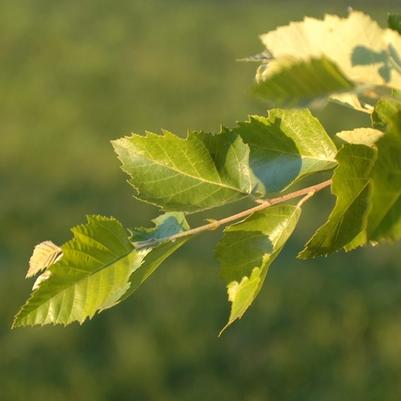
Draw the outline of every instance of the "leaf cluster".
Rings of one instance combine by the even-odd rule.
[[[39,273],[30,297],[17,314],[13,326],[80,323],[126,299],[173,253],[198,234],[225,226],[222,238],[217,244],[215,254],[221,266],[220,274],[226,286],[231,309],[226,327],[242,317],[260,292],[272,263],[281,252],[300,221],[304,202],[329,185],[337,201],[327,220],[313,235],[298,256],[303,259],[326,255],[341,250],[349,251],[359,246],[401,239],[401,101],[396,96],[401,87],[401,37],[399,33],[399,16],[389,16],[389,28],[383,29],[364,13],[353,12],[346,18],[328,15],[322,20],[307,18],[260,36],[268,54],[256,71],[256,91],[268,102],[281,107],[272,109],[264,116],[254,115],[230,128],[224,127],[217,133],[189,131],[185,138],[170,132],[135,134],[116,140],[112,144],[136,198],[161,209],[151,228],[125,228],[113,217],[88,216],[86,223],[72,229],[73,238],[61,247],[47,241],[36,246],[28,275]],[[333,141],[322,125],[305,106],[320,106],[329,99],[371,115],[372,126],[337,133]],[[256,206],[192,229],[187,220],[191,214],[219,207],[245,199],[255,202]],[[304,177],[312,177],[317,184],[304,188],[301,184]],[[322,175],[330,176],[330,180],[318,182]]]

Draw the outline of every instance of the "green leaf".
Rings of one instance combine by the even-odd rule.
[[[166,210],[174,210],[190,212],[194,212],[220,206],[233,201],[241,199],[251,193],[253,185],[248,164],[249,150],[239,136],[224,130],[218,135],[190,133],[185,140],[166,131],[161,136],[149,132],[146,136],[134,135],[113,141],[114,148],[122,163],[122,168],[130,177],[129,181],[136,190],[139,199],[159,206]]]
[[[376,103],[374,110],[372,114],[372,119],[373,127],[385,131],[389,128],[393,130],[397,128],[397,117],[400,112],[401,108],[401,100],[398,99],[382,98]]]
[[[396,99],[381,99],[377,104],[373,116],[374,125],[385,130],[385,134],[377,143],[378,152],[377,161],[372,172],[372,181],[373,185],[372,200],[372,209],[369,216],[368,227],[368,234],[370,239],[374,241],[389,240],[393,241],[401,238],[401,125],[401,101]]]
[[[216,255],[221,265],[221,275],[227,284],[228,296],[231,306],[231,310],[228,322],[220,334],[236,320],[241,318],[245,312],[254,301],[262,286],[271,264],[278,255],[295,228],[301,213],[301,207],[289,205],[276,205],[259,212],[255,213],[242,222],[230,226],[225,228],[223,237],[216,248]]]
[[[307,110],[285,110],[275,109],[270,110],[267,117],[251,116],[249,121],[240,123],[233,131],[239,134],[250,147],[250,167],[258,183],[257,191],[263,195],[278,193],[293,183],[308,175],[318,172],[331,169],[336,165],[335,157],[337,149],[318,120]]]
[[[306,110],[277,110],[270,111],[268,117],[253,116],[247,121],[230,130],[224,128],[220,134],[191,133],[185,140],[167,132],[162,135],[150,134],[143,136],[135,135],[112,142],[114,147],[122,163],[123,170],[129,174],[131,183],[137,191],[136,196],[140,199],[158,205],[165,209],[194,212],[223,205],[243,198],[251,194],[259,196],[280,192],[296,181],[307,175],[333,168],[336,164],[335,160],[336,148],[319,122]]]
[[[282,57],[270,62],[266,68],[260,69],[257,78],[258,83],[254,91],[265,100],[272,104],[279,106],[296,107],[317,106],[324,103],[324,101],[330,94],[339,94],[346,92],[353,91],[355,86],[342,72],[335,63],[324,57],[304,60]]]
[[[382,88],[401,89],[401,36],[393,30],[382,28],[368,16],[360,12],[351,12],[345,19],[334,15],[326,15],[323,20],[308,17],[300,22],[293,22],[262,35],[261,39],[267,50],[274,58],[273,62],[268,61],[258,70],[257,79],[265,82],[260,84],[268,99],[280,100],[281,104],[302,104],[314,98],[318,99],[345,91],[372,96],[380,95]]]
[[[362,128],[351,131],[345,131],[336,135],[344,141],[343,146],[338,153],[337,159],[338,165],[333,176],[332,192],[336,197],[336,204],[326,223],[317,230],[298,257],[304,259],[325,255],[343,249],[348,251],[362,245],[366,242],[366,234],[367,216],[370,206],[370,175],[376,159],[376,150],[374,144],[381,137],[382,132],[369,128]]]
[[[187,237],[171,241],[162,242],[147,253],[141,266],[133,272],[130,278],[130,287],[127,292],[123,295],[121,301],[132,295],[143,282],[172,254],[188,241],[191,237]],[[152,228],[138,228],[133,230],[133,239],[136,241],[146,241],[152,242],[152,240],[160,241],[178,233],[188,230],[189,226],[183,213],[174,213],[170,212],[162,215],[153,220],[155,226]],[[140,242],[134,244],[140,244]]]
[[[92,318],[95,313],[115,305],[130,286],[129,281],[130,276],[141,264],[148,250],[136,251],[130,241],[126,231],[116,219],[99,216],[87,216],[87,224],[78,226],[72,229],[73,239],[62,246],[63,255],[61,260],[49,267],[44,274],[50,273],[49,278],[43,280],[16,316],[13,327],[53,324],[62,324],[66,325],[74,321],[82,323],[88,318]]]
[[[389,14],[388,17],[388,27],[393,30],[399,32],[397,33],[401,33],[401,14]]]

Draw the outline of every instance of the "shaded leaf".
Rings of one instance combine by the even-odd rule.
[[[223,239],[217,244],[216,255],[221,265],[221,275],[227,284],[228,296],[231,306],[231,310],[228,322],[220,334],[236,320],[241,318],[245,312],[254,301],[262,286],[271,264],[278,255],[295,228],[301,213],[300,207],[289,205],[276,205],[259,212],[255,213],[242,222],[230,226],[225,228]]]
[[[134,135],[114,141],[113,145],[122,163],[123,170],[129,174],[131,183],[137,191],[136,195],[139,199],[159,205],[164,209],[194,212],[223,205],[243,198],[251,194],[258,196],[280,192],[294,182],[307,175],[332,168],[335,164],[336,148],[319,122],[306,110],[277,110],[270,111],[268,117],[253,116],[247,121],[230,130],[224,128],[220,134],[191,133],[185,140],[167,132],[162,135],[148,134],[146,136]]]
[[[62,246],[63,255],[62,259],[48,268],[45,273],[50,272],[50,276],[40,284],[16,316],[13,327],[50,324],[68,324],[74,321],[82,323],[88,318],[92,318],[94,314],[116,304],[129,287],[129,279],[131,275],[141,264],[145,255],[149,251],[143,250],[139,251],[135,250],[128,237],[128,233],[116,219],[99,216],[87,216],[87,224],[72,228],[73,238]]]
[[[397,33],[401,33],[401,14],[389,14],[388,17],[388,27],[393,30],[399,32]]]
[[[163,214],[152,220],[154,227],[150,228],[146,228],[142,227],[133,229],[132,232],[132,237],[134,241],[158,240],[159,241],[178,233],[189,229],[189,226],[184,214],[180,212],[169,212]]]
[[[250,147],[250,167],[258,183],[257,191],[263,195],[278,193],[293,183],[308,175],[318,172],[331,169],[336,165],[335,157],[337,149],[318,120],[307,110],[285,110],[276,109],[270,110],[267,117],[257,116],[251,116],[248,122],[240,122],[235,130]]]
[[[277,106],[298,107],[315,106],[324,105],[328,95],[333,94],[339,94],[351,91],[355,89],[355,85],[344,75],[334,62],[325,57],[315,58],[304,60],[282,57],[271,62],[257,74],[257,79],[258,83],[255,88],[255,92],[268,102]],[[347,103],[352,107],[354,104]]]
[[[326,223],[317,230],[298,257],[303,259],[325,255],[343,249],[347,251],[362,245],[366,242],[366,233],[367,215],[370,208],[370,196],[371,192],[370,181],[370,175],[376,159],[376,150],[374,144],[381,137],[382,132],[369,128],[363,128],[350,131],[342,132],[336,135],[345,142],[337,157],[338,165],[333,176],[332,191],[336,198],[336,204]]]
[[[381,99],[377,104],[373,116],[374,126],[385,130],[385,134],[377,143],[378,152],[377,161],[372,172],[372,181],[373,185],[372,198],[372,209],[369,216],[368,227],[368,234],[370,239],[375,241],[386,240],[397,240],[401,238],[401,125],[401,101],[396,99]]]
[[[130,278],[130,287],[121,300],[125,299],[133,293],[159,266],[172,254],[188,241],[190,237],[179,239],[172,241],[167,241],[156,246],[149,250],[145,257],[140,267],[134,271]],[[188,230],[189,226],[183,213],[174,213],[170,212],[162,215],[153,220],[155,226],[152,228],[142,228],[133,230],[133,241],[151,241],[153,240],[160,241],[180,232]]]

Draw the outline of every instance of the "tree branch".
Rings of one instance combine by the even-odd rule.
[[[254,213],[265,209],[274,205],[282,203],[303,196],[305,197],[297,204],[301,206],[311,197],[323,189],[331,185],[332,181],[331,179],[328,180],[278,197],[277,197],[260,201],[258,205],[235,214],[218,220],[212,220],[207,224],[160,239],[153,239],[142,241],[138,241],[133,243],[136,248],[140,249],[149,247],[153,247],[167,241],[172,241],[194,235],[207,231],[211,231],[229,223],[245,218]]]

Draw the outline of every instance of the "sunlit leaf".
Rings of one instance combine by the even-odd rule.
[[[82,323],[88,318],[92,318],[95,313],[115,305],[128,289],[130,285],[129,280],[130,276],[142,263],[147,250],[136,251],[129,240],[128,234],[119,222],[113,218],[98,216],[88,216],[86,224],[78,226],[72,229],[73,239],[62,246],[63,258],[45,270],[51,275],[40,284],[16,316],[13,327],[50,324],[68,324],[74,321]]]
[[[291,58],[283,57],[270,62],[265,68],[259,70],[257,77],[258,84],[255,88],[255,92],[264,99],[272,104],[279,106],[296,107],[314,106],[324,105],[327,98],[328,94],[341,94],[355,89],[355,85],[344,75],[334,62],[325,57],[313,58],[306,60],[302,60]]]
[[[253,116],[246,122],[240,123],[233,129],[223,129],[220,134],[191,133],[185,140],[165,131],[163,135],[149,134],[145,136],[133,135],[113,142],[114,147],[122,163],[122,169],[130,175],[130,182],[137,192],[136,196],[140,199],[161,206],[163,209],[194,212],[226,204],[243,198],[251,194],[258,196],[279,192],[306,175],[333,168],[335,163],[336,148],[319,122],[306,110],[277,110],[270,111],[267,117]]]
[[[366,113],[371,114],[373,110],[373,106],[362,101],[361,100],[356,93],[351,93],[350,92],[346,93],[332,94],[329,99],[334,103],[336,103],[349,108],[362,112]]]
[[[45,241],[35,246],[33,253],[29,261],[29,267],[25,278],[33,277],[38,273],[44,270],[54,263],[62,257],[62,249],[50,241]]]
[[[334,15],[326,15],[323,20],[308,17],[300,22],[293,22],[262,35],[261,40],[275,61],[265,63],[258,71],[257,77],[260,84],[260,92],[269,100],[279,100],[281,104],[293,105],[335,94],[339,92],[348,91],[375,97],[382,93],[382,88],[401,89],[401,36],[395,30],[382,28],[368,16],[360,12],[351,12],[345,19]]]

